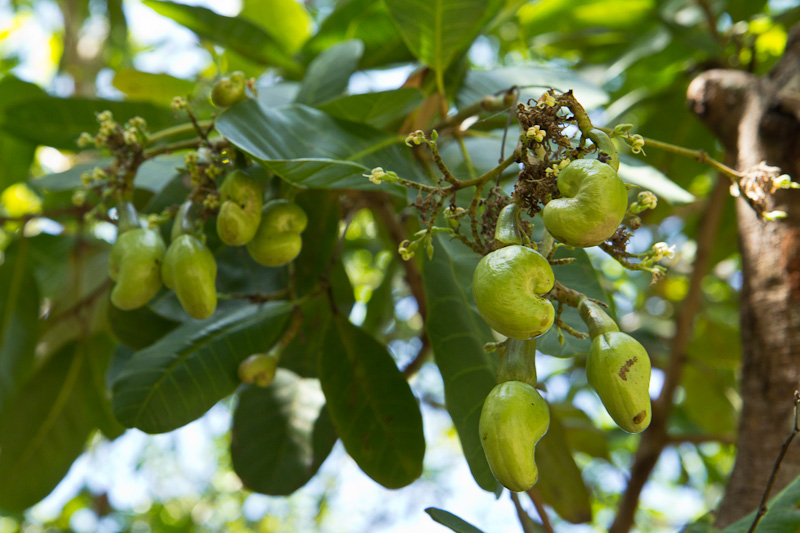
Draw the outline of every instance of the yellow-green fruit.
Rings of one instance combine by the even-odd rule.
[[[587,380],[597,393],[609,414],[620,428],[629,433],[639,433],[648,427],[651,419],[651,403],[649,393],[651,366],[647,352],[641,344],[627,334],[620,332],[609,332],[598,335],[592,342],[586,364]]]
[[[124,310],[131,310],[144,306],[158,291],[162,284],[161,274],[162,262],[165,251],[165,245],[158,231],[150,229],[136,228],[120,234],[111,249],[109,259],[109,276],[116,283],[111,293],[111,301],[118,308]]]
[[[214,313],[217,302],[217,296],[215,284],[217,268],[215,258],[208,248],[197,238],[192,235],[185,234],[172,241],[165,255],[162,270],[162,277],[164,284],[175,292],[185,312],[190,316],[197,319],[209,318]]]
[[[554,284],[554,274],[547,260],[537,252],[529,248],[517,245],[511,245],[494,251],[482,258],[476,267],[473,277],[473,295],[478,311],[489,326],[501,334],[514,339],[523,340],[540,336],[552,326],[554,319],[554,310],[550,301],[542,295],[550,291]]]
[[[486,398],[480,415],[479,430],[482,446],[491,470],[498,482],[511,491],[525,491],[534,486],[538,479],[538,470],[535,460],[535,445],[548,431],[550,418],[549,410],[545,401],[531,385],[516,381],[509,381],[496,385]]]
[[[255,236],[247,245],[248,251],[253,259],[264,266],[276,267],[287,264],[298,256],[302,248],[302,239],[300,235],[307,225],[308,219],[302,208],[296,204],[285,200],[272,200],[264,206],[260,224]]]
[[[239,378],[243,383],[254,384],[261,387],[267,387],[273,380],[276,372],[278,361],[278,357],[274,354],[269,353],[267,354],[255,354],[251,355],[241,362],[238,368],[238,374]]]
[[[222,77],[214,84],[211,94],[211,99],[214,104],[220,107],[225,107],[230,106],[245,98],[245,78],[244,73],[240,71],[236,71],[229,77]]]
[[[562,243],[579,247],[589,247],[599,245],[614,235],[627,210],[627,190],[625,185],[611,166],[597,160],[581,159],[573,161],[558,173],[557,186],[563,197],[548,202],[543,211],[543,219],[545,227],[550,234]]]
[[[244,245],[251,241],[257,232],[262,217],[263,195],[262,188],[258,182],[240,170],[236,170],[228,174],[219,189],[221,205],[217,221],[217,232],[222,242],[230,246],[239,246]]]

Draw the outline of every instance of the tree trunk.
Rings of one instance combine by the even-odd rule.
[[[742,361],[741,391],[743,403],[739,428],[737,459],[717,515],[717,527],[730,524],[758,507],[781,446],[793,426],[794,391],[800,387],[800,190],[772,190],[770,169],[754,170],[761,164],[777,167],[800,182],[800,25],[791,32],[783,58],[768,76],[758,77],[738,71],[714,70],[706,72],[693,81],[689,88],[688,98],[693,110],[722,141],[728,162],[747,175],[740,183],[737,207],[743,274],[741,301]],[[790,449],[779,470],[773,495],[800,474],[800,445]],[[768,222],[759,217],[758,210],[765,212],[780,210],[789,214],[786,219]]]

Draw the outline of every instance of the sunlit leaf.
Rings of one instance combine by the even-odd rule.
[[[290,55],[296,53],[310,35],[312,28],[312,19],[303,3],[292,0],[245,0],[239,16],[249,20],[262,27],[272,36],[286,53]]]
[[[625,182],[639,186],[644,190],[648,190],[665,200],[674,205],[686,204],[695,201],[695,196],[672,181],[664,174],[653,167],[627,156],[623,155],[620,162],[619,175]]]
[[[445,526],[453,531],[457,533],[484,533],[479,529],[453,514],[447,511],[440,509],[431,507],[424,510],[426,511],[434,521]]]
[[[112,82],[113,86],[126,95],[131,100],[148,101],[158,105],[168,106],[175,96],[188,97],[194,92],[196,85],[193,81],[183,79],[162,73],[157,74],[130,69],[121,69],[116,71]]]

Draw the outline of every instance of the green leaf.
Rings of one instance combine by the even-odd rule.
[[[759,521],[757,529],[758,533],[783,533],[800,530],[800,510],[797,504],[800,499],[800,477],[797,477],[785,488],[767,504],[766,514]],[[755,510],[739,521],[724,529],[722,533],[743,533],[748,532],[755,515]]]
[[[564,91],[573,90],[576,97],[586,109],[592,109],[607,103],[609,98],[606,92],[574,72],[569,70],[541,65],[524,65],[522,66],[504,67],[487,71],[470,70],[467,74],[463,84],[457,96],[457,106],[462,107],[478,101],[485,96],[495,94],[501,91],[507,90],[514,86],[521,87],[519,102],[525,102],[530,98],[537,99],[548,88],[552,87]]]
[[[363,43],[358,40],[349,40],[337,44],[325,50],[310,63],[296,99],[297,103],[313,105],[328,101],[341,95],[347,89],[350,77],[355,72],[364,49]]]
[[[551,506],[559,516],[568,522],[575,524],[590,522],[592,518],[592,510],[589,492],[581,476],[581,472],[573,457],[567,438],[565,430],[556,412],[551,409],[550,424],[548,431],[535,447],[536,463],[539,469],[539,478],[536,488],[543,500]]]
[[[3,163],[3,171],[0,175],[0,192],[8,186],[17,182],[27,180],[29,173],[29,169],[33,161],[35,153],[35,144],[0,131],[0,159]],[[8,109],[30,99],[47,95],[41,88],[34,84],[23,81],[11,75],[7,75],[0,78],[0,117]]]
[[[183,165],[183,156],[172,155],[146,160],[139,168],[133,185],[138,189],[142,189],[156,194],[162,191],[177,172],[176,168]],[[57,192],[71,190],[82,187],[81,174],[90,173],[97,167],[102,168],[109,166],[114,160],[110,158],[102,158],[92,161],[78,164],[63,172],[46,175],[32,180],[28,183],[44,191]]]
[[[196,87],[196,82],[179,78],[163,73],[151,73],[130,69],[120,69],[115,72],[112,85],[132,100],[145,101],[164,106],[169,106],[175,96],[186,97],[192,95]]]
[[[681,381],[681,385],[685,392],[685,397],[680,407],[692,421],[702,428],[707,433],[715,435],[735,435],[737,416],[736,409],[731,401],[731,397],[735,397],[736,378],[734,370],[709,367],[703,360],[692,359],[690,364],[685,364]]]
[[[135,427],[149,433],[162,433],[178,428],[200,417],[217,402],[233,392],[239,383],[237,372],[239,363],[251,354],[265,352],[275,343],[285,327],[290,309],[285,303],[269,303],[261,305],[251,305],[230,313],[216,316],[203,321],[190,321],[183,324],[149,347],[136,353],[119,374],[113,384],[113,409],[118,420],[127,427]]]
[[[461,446],[473,476],[481,488],[494,493],[499,486],[490,470],[479,439],[479,419],[484,400],[496,383],[495,368],[483,350],[483,344],[494,340],[489,328],[477,313],[472,296],[472,276],[479,257],[460,243],[435,236],[432,241],[435,248],[433,260],[423,262],[422,272],[425,291],[428,301],[427,329],[436,362],[443,378],[446,403],[461,442]]]
[[[447,527],[457,533],[483,533],[481,530],[472,525],[455,515],[447,511],[437,508],[432,507],[424,509],[434,521]]]
[[[421,475],[425,448],[421,414],[415,398],[408,384],[385,347],[338,314],[332,321],[326,334],[325,349],[319,354],[318,373],[327,402],[327,409],[346,450],[364,472],[375,481],[388,488],[401,488],[411,483]]]
[[[249,20],[262,27],[266,30],[287,54],[291,55],[298,51],[310,36],[313,22],[303,3],[292,0],[270,0],[266,2],[262,0],[245,0],[239,16]]]
[[[266,109],[251,100],[237,104],[224,113],[217,122],[217,130],[233,144],[282,178],[299,187],[336,189],[379,190],[404,197],[405,192],[401,187],[388,184],[375,185],[362,175],[377,167],[397,172],[399,176],[411,179],[416,175],[408,151],[400,139],[361,125],[337,121],[320,111],[301,105],[295,105],[274,109]]]
[[[114,335],[125,345],[135,350],[140,350],[152,344],[177,327],[181,322],[156,314],[153,310],[146,306],[135,310],[125,311],[119,309],[113,305],[108,305],[108,318],[110,327]]]
[[[367,124],[377,129],[386,129],[402,120],[422,103],[425,95],[418,89],[409,87],[393,90],[345,96],[331,100],[317,107],[332,117],[354,122]]]
[[[33,275],[28,249],[29,243],[27,239],[21,239],[18,244],[7,249],[3,261],[0,265],[0,417],[15,393],[22,387],[29,375],[33,365],[39,330],[39,289]]]
[[[69,344],[52,356],[17,395],[0,421],[0,480],[0,508],[12,511],[22,511],[48,495],[66,474],[74,460],[81,454],[85,442],[95,426],[99,409],[91,365],[92,360],[102,359],[107,362],[113,346],[104,335],[86,342]]]
[[[694,195],[682,188],[657,169],[630,156],[622,155],[620,163],[619,176],[626,182],[652,192],[663,199],[674,205],[681,205],[696,201]]]
[[[275,496],[291,494],[310,480],[329,453],[336,438],[335,432],[323,436],[318,434],[321,430],[332,431],[330,424],[316,424],[324,412],[325,398],[317,380],[301,378],[288,370],[278,369],[273,382],[267,387],[246,386],[239,396],[239,400],[233,418],[231,445],[231,457],[234,470],[247,488],[256,492]],[[330,445],[319,450],[314,449],[315,440]]]
[[[408,47],[417,58],[441,74],[446,70],[458,53],[468,48],[480,30],[484,16],[489,6],[489,1],[482,0],[384,0],[389,12],[394,19]]]
[[[337,2],[333,12],[323,20],[317,33],[304,47],[305,56],[315,57],[336,43],[349,39],[358,39],[364,43],[365,49],[358,68],[363,69],[381,67],[397,63],[412,61],[414,57],[406,46],[386,8],[384,2],[372,0],[345,0]]]
[[[147,102],[126,102],[96,99],[42,97],[35,99],[31,99],[7,109],[0,119],[0,128],[28,141],[61,149],[73,150],[77,148],[76,140],[82,132],[96,133],[99,127],[94,115],[105,110],[111,110],[115,120],[122,123],[136,116],[146,119],[150,131],[155,131],[175,124],[176,121],[172,112],[167,108],[159,107]]]
[[[296,196],[295,201],[308,214],[308,224],[302,235],[303,245],[300,253],[294,262],[295,286],[298,296],[303,296],[318,286],[321,277],[332,268],[332,257],[339,237],[341,212],[338,194],[330,191],[322,190],[307,190]]]
[[[587,295],[588,297],[608,303],[610,299],[600,284],[599,277],[584,249],[576,248],[571,250],[563,246],[559,246],[554,256],[557,259],[571,257],[577,259],[570,264],[554,266],[553,270],[557,280],[566,286]],[[579,339],[563,331],[563,345],[559,342],[557,328],[555,324],[550,330],[537,340],[537,350],[548,355],[565,358],[587,353],[591,344],[588,338],[588,328],[581,319],[577,310],[571,307],[564,306],[561,318],[566,324],[579,331],[587,333],[587,339]],[[539,222],[538,227],[543,227]]]
[[[199,36],[227,47],[248,59],[264,65],[283,67],[289,74],[296,75],[302,72],[302,67],[287,54],[270,34],[257,25],[244,18],[222,16],[206,8],[186,5],[158,0],[144,0],[144,5],[188,28]]]
[[[596,426],[590,417],[584,412],[570,403],[550,403],[551,414],[555,414],[560,420],[565,432],[567,441],[571,449],[611,462],[608,443],[605,432]]]

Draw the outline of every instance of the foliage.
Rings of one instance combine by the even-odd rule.
[[[787,28],[800,17],[800,9],[774,11],[764,1],[438,0],[405,2],[371,0],[246,2],[238,16],[161,0],[146,0],[144,6],[194,32],[208,56],[192,79],[131,68],[139,52],[128,39],[122,2],[109,0],[106,56],[85,62],[65,48],[60,68],[77,82],[96,86],[96,62],[110,67],[120,99],[52,95],[19,77],[0,60],[0,325],[0,506],[14,526],[33,519],[29,509],[52,491],[97,434],[114,441],[129,427],[154,435],[184,427],[220,404],[232,410],[231,435],[220,439],[222,460],[251,492],[284,496],[304,490],[338,442],[366,475],[387,489],[422,485],[433,476],[426,457],[433,444],[425,409],[447,410],[466,466],[488,499],[502,492],[488,465],[478,432],[482,403],[494,386],[503,349],[474,304],[471,278],[480,258],[500,246],[494,238],[499,213],[512,199],[522,207],[520,238],[538,248],[555,273],[555,326],[537,341],[538,384],[549,404],[554,429],[538,445],[539,483],[524,503],[539,513],[538,522],[520,518],[532,530],[588,521],[601,531],[612,521],[622,487],[605,480],[622,478],[635,455],[637,439],[614,428],[588,385],[585,370],[590,344],[578,307],[583,297],[595,300],[649,352],[655,378],[663,377],[678,308],[686,295],[703,199],[710,189],[713,170],[679,154],[676,144],[715,153],[713,140],[684,109],[684,91],[693,74],[716,65],[766,72],[783,50]],[[660,467],[653,481],[665,495],[687,487],[697,497],[720,492],[730,466],[737,410],[739,260],[732,226],[724,222],[713,246],[713,267],[703,280],[701,303],[683,374],[666,427],[671,445],[665,453],[677,467]],[[111,304],[108,271],[112,247],[127,222],[159,230],[166,243],[190,233],[215,264],[217,296],[212,316],[197,321],[167,287],[138,309],[122,310]],[[619,175],[633,191],[621,227],[599,248],[572,248],[552,241],[538,212],[561,192],[555,178],[571,158],[610,159],[607,150],[621,153]],[[216,231],[222,179],[234,168],[246,171],[267,199],[286,199],[307,215],[307,226],[288,231],[303,248],[289,264],[262,266],[242,247],[225,246]],[[237,370],[247,356],[265,353],[281,358],[273,382],[266,388],[241,383]],[[247,78],[246,98],[222,109],[209,103],[214,84],[236,69]],[[647,501],[636,517],[640,530],[674,530],[670,506]],[[479,530],[430,501],[413,509],[456,531]],[[762,524],[796,523],[788,503],[797,490],[797,481],[777,498]],[[152,505],[145,520],[159,531],[180,497]],[[110,513],[86,490],[62,511],[62,523],[77,506]],[[444,406],[424,390],[421,369],[433,370],[443,389]],[[364,89],[358,79],[389,77],[402,71],[405,82]],[[192,529],[195,513],[175,512],[170,529]],[[712,497],[678,518],[690,522],[714,506]],[[49,169],[46,156],[54,151],[69,160],[69,169]],[[88,25],[92,2],[80,9],[60,8]],[[15,21],[45,2],[13,4]],[[263,527],[237,517],[219,528]],[[117,523],[123,530],[138,519],[121,509]],[[244,498],[207,488],[207,500]],[[596,140],[597,127],[605,127],[610,149]],[[562,476],[574,500],[565,505]],[[416,312],[399,312],[413,298]],[[397,346],[412,352],[404,361]]]

